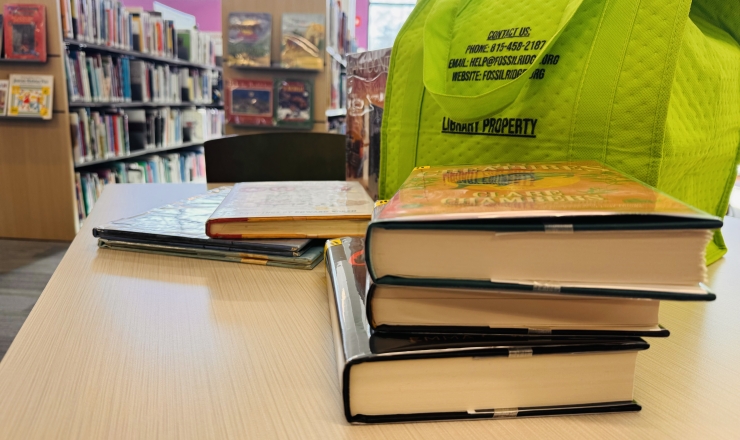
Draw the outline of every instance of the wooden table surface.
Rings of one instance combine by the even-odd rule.
[[[710,268],[711,283],[719,298],[714,303],[663,303],[660,322],[673,332],[669,339],[651,339],[652,349],[639,355],[634,398],[645,407],[641,413],[509,420],[351,426],[344,421],[334,355],[323,264],[313,272],[97,249],[90,228],[204,191],[205,185],[109,185],[52,278],[0,366],[0,439],[36,439],[171,438],[175,439],[278,438],[410,439],[535,438],[576,439],[650,438],[740,438],[740,220],[728,218],[724,229],[731,253]]]

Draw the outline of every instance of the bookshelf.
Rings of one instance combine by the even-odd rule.
[[[33,0],[38,4],[46,5],[47,63],[10,60],[0,60],[0,79],[7,79],[10,74],[50,75],[54,77],[53,118],[45,121],[16,118],[0,118],[0,202],[4,206],[0,211],[0,237],[28,239],[71,240],[80,227],[75,174],[93,172],[105,167],[154,155],[190,152],[203,145],[203,141],[178,143],[157,148],[133,151],[113,157],[98,158],[75,164],[70,129],[71,113],[87,108],[103,112],[115,109],[137,109],[186,108],[223,109],[222,103],[190,102],[69,102],[68,85],[65,70],[65,50],[69,49],[146,61],[158,65],[221,72],[220,67],[109,46],[63,38],[59,0]],[[0,7],[7,3],[15,3],[15,0],[0,0]]]
[[[189,67],[207,70],[223,71],[221,67],[196,63],[178,59],[158,56],[137,51],[123,49],[107,46],[78,41],[71,39],[64,39],[64,45],[91,51],[95,51],[113,54],[131,56],[129,57],[145,60],[176,66]]]
[[[268,2],[257,0],[222,0],[222,31],[225,37],[229,29],[228,17],[231,12],[253,12],[268,13],[272,15],[271,67],[223,67],[223,77],[225,82],[230,79],[271,80],[276,77],[303,80],[312,80],[314,84],[313,128],[306,131],[321,132],[328,132],[328,121],[327,112],[331,107],[333,64],[344,64],[343,51],[331,46],[330,27],[333,13],[337,12],[338,0],[275,0]],[[280,49],[283,13],[316,13],[325,14],[325,21],[327,32],[324,70],[296,69],[277,67],[280,63]],[[254,127],[226,123],[225,130],[227,135],[246,134],[279,130],[296,130],[295,128],[279,127]],[[348,17],[354,17],[354,0],[342,0],[342,9]],[[228,49],[224,40],[224,52]]]
[[[199,142],[188,142],[177,145],[161,147],[161,148],[146,149],[132,152],[126,155],[114,157],[99,159],[74,165],[75,170],[89,170],[104,164],[108,164],[116,162],[129,160],[139,157],[155,154],[202,146],[203,142],[197,141]]]

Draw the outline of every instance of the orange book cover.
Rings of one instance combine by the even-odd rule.
[[[206,222],[206,234],[212,238],[211,225],[215,223],[302,220],[370,220],[374,205],[373,201],[358,182],[328,181],[290,181],[286,182],[250,182],[237,184]]]
[[[548,217],[647,214],[690,218],[715,219],[714,217],[679,201],[610,167],[595,161],[511,163],[484,165],[416,167],[399,190],[375,217],[375,221],[424,221]]]

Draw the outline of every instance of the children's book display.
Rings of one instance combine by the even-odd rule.
[[[270,67],[271,61],[272,16],[268,13],[231,12],[228,18],[228,55],[227,62],[229,66],[257,66]]]
[[[284,13],[282,17],[281,51],[280,58],[281,66],[287,68],[296,68],[322,70],[324,65],[325,37],[325,14]]]
[[[5,58],[10,59],[46,62],[47,58],[46,37],[46,9],[45,5],[29,4],[6,4],[4,8],[3,23]]]
[[[310,129],[314,124],[313,113],[313,81],[276,78],[271,80],[232,79],[225,81],[225,106],[227,122],[235,125],[254,126],[276,126],[286,128],[299,128]]]
[[[48,120],[52,118],[53,100],[53,87],[54,77],[46,75],[24,75],[12,74],[9,80],[10,95],[7,113],[8,117],[23,117],[38,118]]]

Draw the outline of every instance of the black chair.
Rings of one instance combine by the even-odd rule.
[[[206,175],[208,183],[224,183],[266,181],[290,181],[345,180],[345,136],[336,134],[305,132],[281,132],[231,136],[205,142]]]

